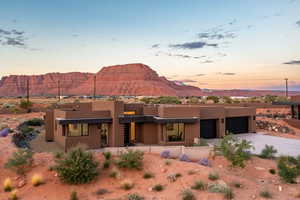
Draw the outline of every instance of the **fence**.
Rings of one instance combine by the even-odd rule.
[[[159,154],[164,151],[168,150],[169,151],[172,158],[178,158],[181,154],[185,154],[192,160],[198,160],[201,158],[205,158],[209,156],[211,151],[212,151],[212,147],[205,146],[195,147],[175,146],[135,146],[133,147],[109,147],[101,149],[94,150],[92,151],[99,152],[110,152],[114,155],[120,155],[121,153],[126,151],[130,149],[133,150],[139,150],[145,153],[148,153]]]

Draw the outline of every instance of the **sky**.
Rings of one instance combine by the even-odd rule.
[[[285,90],[285,78],[289,79],[289,89],[300,91],[300,0],[150,0],[54,0],[50,1],[30,0],[2,0],[0,6],[0,77],[15,74],[42,74],[50,72],[68,72],[75,71],[95,73],[105,66],[132,63],[142,63],[148,65],[160,75],[166,77],[170,80],[176,80],[202,88],[221,89],[264,89]]]

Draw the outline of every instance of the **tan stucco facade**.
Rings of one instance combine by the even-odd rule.
[[[231,107],[217,106],[191,105],[156,105],[134,104],[127,104],[121,101],[98,101],[89,103],[67,104],[60,105],[56,108],[46,112],[45,120],[46,124],[46,141],[54,141],[63,147],[66,151],[79,144],[84,144],[90,149],[94,149],[101,148],[101,124],[107,124],[108,130],[107,146],[114,147],[124,146],[130,144],[141,145],[183,145],[190,146],[194,144],[195,138],[199,138],[203,133],[200,132],[200,125],[201,120],[215,120],[216,137],[224,137],[226,130],[226,120],[243,117],[248,120],[246,127],[247,132],[255,132],[255,108],[247,107],[239,107],[235,106]],[[167,129],[167,124],[180,124],[183,128],[179,141],[169,141]],[[69,124],[88,124],[88,135],[76,136],[69,136]]]

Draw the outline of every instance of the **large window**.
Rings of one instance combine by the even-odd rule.
[[[184,123],[168,123],[170,124],[166,124],[166,130],[167,138],[168,142],[171,142],[184,141]]]
[[[88,128],[88,124],[68,124],[68,136],[87,136],[89,135]]]
[[[106,123],[102,123],[104,124],[100,124],[98,127],[99,130],[100,128],[101,142],[101,146],[104,147],[108,145],[108,124]]]

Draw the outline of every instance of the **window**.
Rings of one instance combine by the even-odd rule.
[[[106,123],[102,123],[104,124],[100,124],[98,127],[99,130],[100,128],[101,142],[101,146],[103,146],[103,147],[108,145],[108,124]]]
[[[184,141],[184,123],[168,123],[170,124],[166,124],[166,130],[167,138],[168,142],[171,142]]]
[[[89,135],[88,128],[88,124],[68,124],[68,136],[87,136]]]

